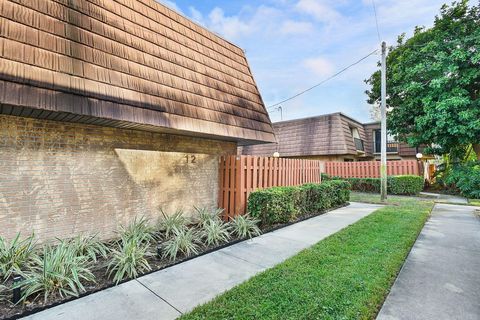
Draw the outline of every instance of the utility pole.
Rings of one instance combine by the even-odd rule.
[[[381,56],[381,164],[380,168],[381,180],[381,201],[386,201],[387,197],[387,134],[386,111],[386,43],[382,41]]]

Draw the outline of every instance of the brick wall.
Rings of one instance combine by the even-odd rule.
[[[190,212],[193,205],[202,206],[215,206],[218,192],[218,155],[236,153],[236,147],[234,143],[171,135],[80,124],[66,123],[0,115],[0,235],[10,238],[20,231],[25,234],[34,231],[41,240],[56,237],[68,237],[78,233],[98,233],[103,238],[111,238],[119,224],[126,224],[136,216],[144,215],[156,219],[159,215],[159,208],[163,206],[169,213],[181,207]]]

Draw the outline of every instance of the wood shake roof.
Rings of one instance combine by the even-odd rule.
[[[278,143],[278,147],[275,143],[260,145],[243,147],[241,150],[242,154],[262,156],[272,155],[274,152],[278,151],[282,157],[296,157],[309,156],[332,155],[355,155],[357,154],[351,130],[350,128],[357,128],[361,139],[365,141],[365,132],[362,124],[340,113],[336,113],[309,118],[278,122],[273,124],[274,129]]]
[[[0,0],[0,112],[18,115],[143,129],[157,131],[178,132],[238,141],[244,144],[275,141],[272,126],[244,53],[241,49],[166,7],[152,0],[84,0],[80,1],[62,0]]]

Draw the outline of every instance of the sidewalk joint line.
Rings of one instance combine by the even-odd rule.
[[[182,315],[183,313],[173,305],[165,299],[163,298],[148,287],[143,283],[137,279],[134,280],[136,281],[145,288],[157,297],[166,303]]]
[[[248,263],[259,267],[267,269],[269,267],[261,265],[247,260],[243,258],[233,255],[233,254],[222,251],[218,251],[221,253],[237,259]]]

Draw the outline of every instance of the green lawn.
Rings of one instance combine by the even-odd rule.
[[[433,198],[417,197],[402,196],[388,195],[386,204],[395,205],[407,204],[407,205],[413,201],[419,201],[433,203],[434,199]],[[350,201],[355,202],[360,202],[378,204],[383,204],[380,197],[380,194],[368,193],[355,192],[351,192]]]
[[[480,206],[480,199],[469,199],[469,205],[478,206]]]
[[[205,305],[198,307],[188,314],[184,315],[181,319],[338,319],[373,319],[381,306],[409,251],[422,228],[433,206],[432,201],[401,197],[391,197],[389,201],[393,204],[378,210],[369,216],[294,256],[283,263],[256,276],[244,283],[221,295]],[[354,194],[351,199],[359,202],[359,198],[368,196]]]

